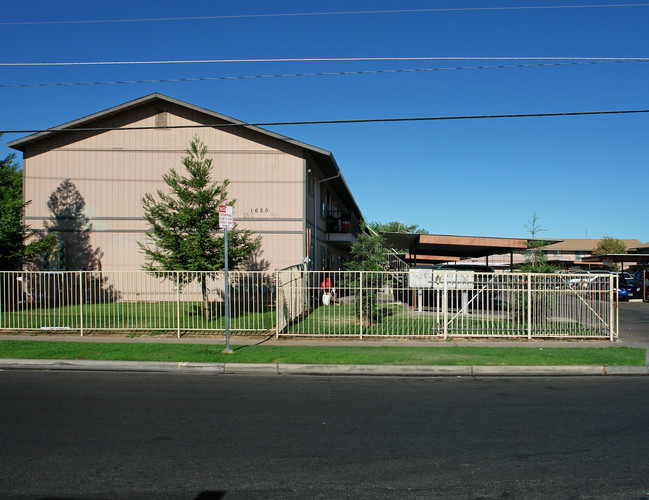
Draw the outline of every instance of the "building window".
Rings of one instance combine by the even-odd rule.
[[[320,193],[321,207],[321,212],[320,216],[323,220],[326,217],[327,203],[326,204],[327,191],[325,186],[321,185]]]

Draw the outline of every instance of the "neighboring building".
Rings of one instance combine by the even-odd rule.
[[[316,269],[341,269],[357,233],[362,215],[330,152],[160,94],[152,94],[30,136],[10,142],[9,146],[23,152],[24,198],[32,202],[26,207],[25,220],[34,228],[40,228],[51,216],[47,203],[50,196],[66,178],[71,181],[85,201],[85,214],[92,225],[90,244],[101,256],[98,266],[105,270],[139,270],[144,261],[136,241],[142,241],[148,226],[143,217],[142,197],[146,194],[168,189],[161,176],[174,167],[182,176],[184,170],[181,161],[192,138],[197,135],[208,148],[208,156],[213,159],[212,180],[218,182],[230,178],[229,199],[236,199],[234,219],[240,229],[249,229],[262,238],[260,251],[248,265],[248,269],[275,270],[317,259]],[[84,268],[83,263],[67,262],[67,268]],[[62,238],[69,239],[71,235],[64,233]]]
[[[646,244],[641,244],[637,246],[632,246],[627,248],[628,253],[640,254],[645,253],[649,253],[649,243],[644,243]]]
[[[540,247],[548,263],[552,264],[561,269],[579,271],[602,265],[601,263],[582,260],[591,257],[601,239],[566,239],[564,240],[553,240],[552,244]],[[511,254],[502,254],[490,255],[487,257],[462,260],[462,263],[487,264],[499,269],[507,269],[512,262],[514,267],[524,263],[532,250]],[[629,253],[646,252],[649,244],[643,245],[638,239],[623,239]],[[630,257],[629,264],[635,261]]]
[[[543,252],[548,262],[557,265],[574,270],[587,269],[594,264],[591,262],[583,262],[584,258],[592,256],[595,249],[600,241],[600,239],[566,239],[561,241],[542,247]],[[641,246],[642,244],[638,239],[622,239],[621,241],[625,243],[627,250]]]

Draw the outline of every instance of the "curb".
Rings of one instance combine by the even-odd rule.
[[[68,360],[10,359],[0,359],[0,370],[92,371],[141,372],[167,372],[221,374],[297,375],[375,376],[417,376],[421,377],[466,376],[484,377],[491,376],[599,376],[603,375],[622,376],[632,376],[649,375],[649,366],[605,366],[599,365],[555,366],[469,366],[371,365],[282,364],[240,363],[160,362],[118,361]]]
[[[88,371],[153,372],[193,372],[224,373],[225,363],[166,362],[115,361],[91,360],[55,360],[33,359],[0,359],[0,370],[16,369],[25,370],[55,370]]]

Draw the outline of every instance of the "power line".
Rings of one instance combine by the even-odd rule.
[[[515,114],[472,115],[393,118],[361,119],[307,121],[240,123],[229,123],[178,125],[161,127],[157,126],[125,127],[93,127],[34,129],[12,130],[0,130],[0,134],[59,132],[100,132],[117,130],[124,131],[131,131],[161,129],[215,128],[246,127],[259,127],[305,125],[344,124],[379,123],[417,122],[426,121],[462,120],[481,119],[499,119],[581,116],[631,114],[649,113],[649,109],[631,110],[591,111],[571,112],[539,113]]]
[[[232,76],[158,79],[109,81],[75,82],[36,83],[28,84],[0,84],[0,88],[43,87],[76,86],[106,85],[119,84],[194,82],[207,81],[276,78],[301,77],[324,76],[362,75],[371,74],[409,73],[460,70],[489,69],[502,69],[544,67],[591,65],[649,62],[649,59],[634,60],[594,61],[578,62],[546,63],[505,65],[473,66],[430,68],[375,70],[333,72],[276,74]]]
[[[452,56],[446,57],[430,56],[432,57],[353,57],[331,58],[280,58],[258,59],[217,59],[195,60],[169,60],[147,61],[103,61],[81,62],[8,62],[0,63],[0,67],[27,67],[50,66],[71,66],[136,65],[185,64],[246,63],[298,62],[363,62],[390,61],[394,62],[413,61],[461,61],[468,60],[491,61],[608,61],[648,61],[649,57],[562,57],[558,56],[546,57],[470,57],[464,56],[456,57]]]
[[[648,7],[649,3],[631,3],[629,4],[605,4],[571,5],[527,6],[481,7],[438,8],[420,9],[406,9],[384,10],[313,12],[289,13],[243,14],[207,16],[175,17],[147,18],[92,20],[33,21],[0,22],[0,25],[45,25],[78,24],[124,23],[143,22],[184,21],[206,20],[260,18],[295,17],[320,16],[349,15],[420,13],[445,12],[491,11],[526,10],[577,9],[629,7]]]

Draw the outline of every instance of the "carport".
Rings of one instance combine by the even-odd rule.
[[[385,240],[385,245],[397,249],[404,249],[408,251],[405,257],[406,262],[412,266],[436,264],[446,262],[454,262],[462,259],[486,257],[488,265],[488,257],[492,255],[505,254],[510,253],[510,269],[513,269],[513,252],[518,251],[523,251],[527,249],[527,239],[444,235],[419,234],[387,232],[381,233]]]
[[[609,265],[613,263],[621,263],[620,269],[624,269],[625,264],[635,263],[637,265],[641,265],[645,270],[649,263],[649,254],[641,253],[633,254],[635,253],[630,253],[626,254],[616,254],[594,255],[582,258],[583,262],[592,264]],[[647,302],[647,290],[644,286],[643,295],[643,300]],[[645,282],[649,277],[649,271],[645,271],[646,274],[644,278]]]
[[[637,254],[631,253],[625,254],[615,254],[593,255],[581,258],[582,262],[592,264],[609,265],[613,263],[621,263],[621,268],[624,269],[624,264],[629,263],[627,264],[633,263],[641,265],[644,267],[649,264],[649,254],[639,253]]]

